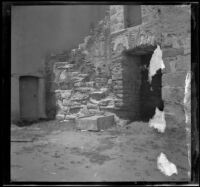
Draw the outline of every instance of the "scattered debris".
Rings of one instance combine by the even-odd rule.
[[[153,127],[158,130],[158,131],[163,133],[165,131],[166,125],[165,116],[164,111],[160,111],[156,106],[156,109],[155,114],[152,119],[149,120],[149,126],[152,127]]]
[[[152,78],[155,74],[156,74],[157,70],[162,69],[166,68],[165,67],[164,63],[162,59],[162,52],[159,45],[157,45],[157,47],[154,52],[150,61],[149,70],[149,81],[151,84]]]
[[[157,159],[157,166],[160,171],[164,174],[168,176],[170,176],[174,174],[178,174],[177,168],[176,168],[175,164],[174,164],[169,161],[164,153],[161,153],[159,157]]]

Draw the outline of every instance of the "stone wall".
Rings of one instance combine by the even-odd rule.
[[[191,70],[191,51],[190,41],[191,37],[190,30],[190,11],[189,6],[160,6],[160,22],[161,24],[160,31],[162,34],[162,45],[161,45],[163,53],[163,60],[166,68],[163,72],[162,81],[162,95],[164,102],[164,108],[166,121],[170,121],[172,123],[167,123],[171,125],[169,128],[175,128],[183,125],[185,121],[185,117],[183,100],[184,100],[185,81],[187,73]]]
[[[118,99],[116,102],[115,113],[119,116],[123,118],[127,118],[133,120],[140,120],[140,95],[141,79],[141,75],[140,66],[141,60],[140,56],[152,53],[156,46],[160,41],[160,36],[161,35],[157,34],[159,25],[154,23],[158,22],[158,14],[156,14],[155,7],[151,6],[141,6],[142,16],[142,24],[129,28],[125,28],[124,21],[124,16],[120,8],[124,8],[123,6],[112,6],[110,8],[111,19],[111,26],[116,30],[113,32],[111,32],[111,52],[112,80],[114,88],[113,92]],[[112,14],[113,7],[114,7],[116,11],[118,8],[120,13],[118,16],[116,12]],[[123,18],[118,19],[118,22],[113,20],[115,14],[117,18],[118,17],[123,16]],[[120,30],[117,26],[114,27],[115,23],[117,25],[121,25]],[[152,19],[146,19],[145,15],[146,16]]]
[[[136,56],[151,55],[156,47],[160,45],[163,52],[163,60],[166,67],[163,72],[162,81],[162,97],[164,101],[164,108],[166,115],[166,120],[172,121],[175,126],[183,121],[184,115],[183,103],[185,80],[186,73],[190,70],[190,15],[186,6],[150,5],[141,5],[142,24],[133,27],[125,28],[124,19],[124,6],[120,5],[112,5],[106,15],[91,32],[91,34],[84,38],[84,42],[70,52],[66,58],[61,61],[56,57],[52,57],[47,60],[47,101],[47,107],[48,113],[57,114],[57,118],[62,119],[72,117],[88,115],[93,115],[104,112],[115,112],[119,117],[137,119],[140,114],[140,94],[139,90],[141,82],[140,67],[140,61]]]
[[[104,20],[99,21],[96,28],[91,32],[91,34],[84,38],[84,42],[80,44],[76,49],[72,49],[67,58],[63,62],[59,61],[54,57],[47,60],[47,64],[46,66],[49,71],[49,76],[47,70],[47,79],[49,80],[47,83],[47,94],[50,101],[48,105],[52,107],[53,112],[56,111],[56,117],[59,119],[64,119],[101,114],[102,114],[102,110],[110,109],[114,108],[114,96],[112,93],[111,83],[112,85],[110,70],[110,30],[109,17],[106,15]],[[49,89],[53,91],[50,94]],[[46,107],[50,110],[52,108]],[[51,101],[53,101],[53,105]]]

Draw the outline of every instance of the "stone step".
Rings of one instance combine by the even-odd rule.
[[[76,128],[82,130],[90,130],[97,131],[104,130],[110,128],[114,125],[114,115],[108,115],[106,116],[98,116],[86,117],[80,118],[75,120]]]

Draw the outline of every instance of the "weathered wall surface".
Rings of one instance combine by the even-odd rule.
[[[163,53],[163,60],[166,67],[163,73],[162,80],[162,96],[164,101],[165,111],[165,115],[166,121],[170,121],[169,125],[172,125],[172,128],[176,127],[183,126],[185,120],[184,107],[183,103],[184,97],[185,81],[187,73],[191,70],[190,63],[191,65],[191,48],[190,44],[191,40],[190,25],[191,25],[190,18],[190,6],[160,6],[160,31],[162,34],[162,41],[161,45]]]
[[[166,68],[164,69],[162,79],[162,97],[164,104],[165,117],[169,124],[168,128],[178,127],[183,122],[185,117],[183,104],[185,80],[186,75],[190,68],[190,18],[189,7],[185,6],[179,6],[141,5],[142,23],[133,27],[126,28],[124,22],[124,7],[120,5],[112,5],[104,20],[100,21],[92,34],[84,38],[84,43],[80,44],[78,48],[71,51],[70,56],[63,60],[66,63],[61,63],[57,60],[48,59],[47,64],[51,67],[48,71],[51,79],[47,85],[47,90],[51,86],[53,102],[57,109],[55,113],[63,119],[73,113],[76,115],[91,114],[96,114],[100,111],[108,111],[116,113],[119,117],[136,119],[139,117],[140,105],[140,93],[138,88],[141,86],[140,64],[141,59],[137,58],[138,55],[151,55],[158,44],[163,52],[163,60]],[[51,104],[46,108],[49,109]]]
[[[77,48],[72,50],[65,59],[58,59],[58,55],[54,57],[50,57],[47,61],[46,65],[47,71],[47,90],[47,97],[50,101],[47,105],[47,113],[50,118],[56,114],[57,118],[61,119],[83,115],[90,115],[99,113],[101,109],[108,106],[112,107],[113,96],[109,91],[111,83],[110,74],[110,66],[109,68],[110,60],[110,48],[109,41],[110,39],[109,34],[110,30],[109,26],[109,20],[106,16],[105,19],[99,22],[97,26],[92,33],[92,34],[84,38],[84,43],[81,43]]]
[[[105,11],[107,6],[85,5],[67,5],[65,6],[12,6],[12,25],[11,38],[12,42],[11,47],[12,48],[11,53],[11,71],[12,75],[11,86],[11,118],[14,120],[20,120],[20,106],[19,95],[20,95],[18,87],[19,83],[19,76],[31,74],[31,75],[35,75],[44,76],[43,72],[45,68],[44,63],[45,54],[50,51],[56,53],[60,50],[64,48],[67,50],[71,49],[71,47],[76,46],[84,35],[88,33],[90,26],[95,25],[98,20],[104,17]]]
[[[158,22],[158,14],[154,6],[145,6],[141,5],[142,20],[142,24],[129,28],[125,28],[124,15],[122,10],[124,6],[110,6],[110,13],[111,31],[114,30],[111,34],[111,50],[112,80],[114,84],[114,92],[118,98],[118,100],[115,106],[116,112],[120,117],[136,120],[140,118],[140,97],[141,75],[140,68],[141,60],[138,55],[145,55],[151,53],[156,46],[160,41],[159,35],[157,34],[158,30],[158,24],[154,24]],[[126,51],[128,53],[123,53]]]

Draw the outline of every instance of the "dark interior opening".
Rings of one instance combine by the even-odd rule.
[[[155,113],[156,107],[162,111],[164,107],[162,99],[162,71],[158,70],[156,74],[152,78],[151,84],[148,80],[149,65],[154,50],[142,53],[129,53],[125,55],[125,59],[122,64],[123,64],[123,101],[124,105],[120,108],[125,112],[125,118],[127,118],[131,121],[149,121],[153,117]]]
[[[151,84],[148,80],[148,74],[149,70],[148,70],[150,62],[151,56],[152,55],[144,55],[142,56],[141,57],[141,63],[140,67],[141,71],[141,77],[140,96],[140,117],[142,121],[147,121],[154,116],[156,107],[160,110],[163,111],[164,105],[163,106],[162,95],[162,72],[160,68],[152,78]]]

